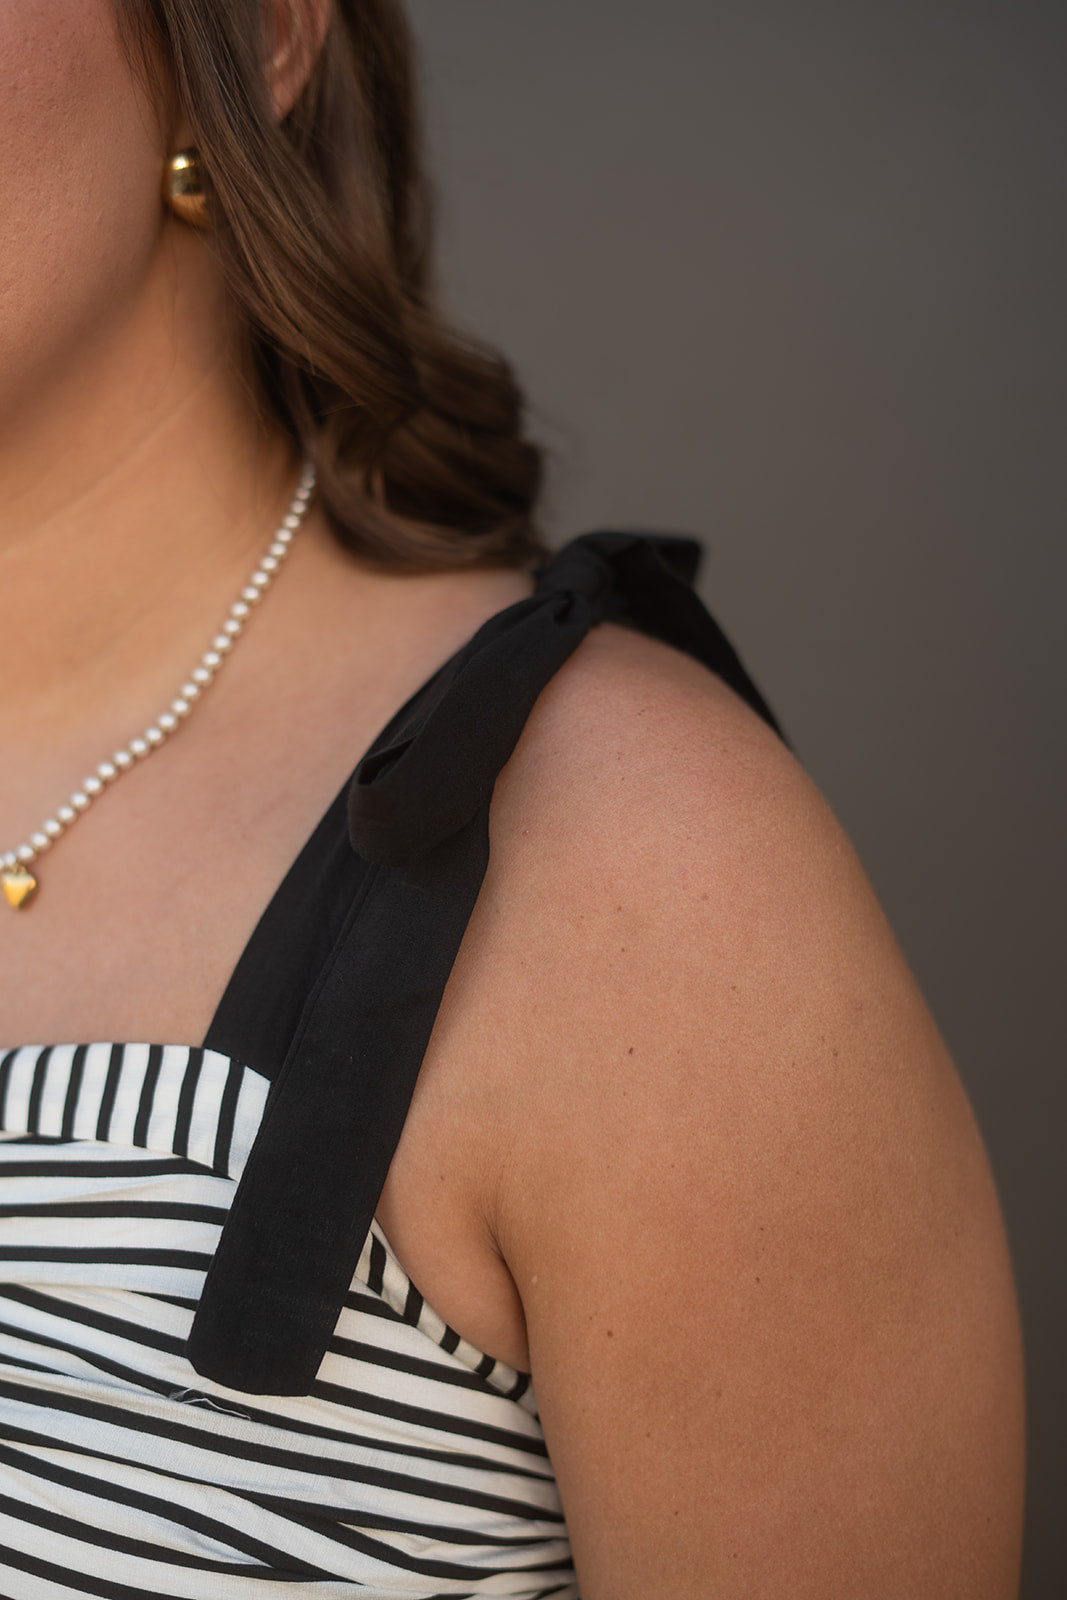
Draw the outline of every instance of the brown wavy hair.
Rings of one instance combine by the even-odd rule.
[[[523,398],[505,361],[449,329],[431,301],[429,286],[429,207],[420,156],[410,32],[399,0],[333,0],[324,41],[301,96],[280,123],[274,113],[263,65],[266,55],[263,0],[116,0],[125,36],[148,68],[163,61],[194,134],[209,185],[210,242],[247,326],[263,397],[300,449],[316,459],[322,503],[341,542],[378,565],[428,570],[472,564],[525,565],[544,552],[531,517],[541,481],[541,454],[523,435]]]

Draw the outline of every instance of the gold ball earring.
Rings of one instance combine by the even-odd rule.
[[[177,152],[165,162],[162,189],[164,202],[177,217],[195,227],[205,229],[210,226],[204,179],[199,152],[194,146]]]

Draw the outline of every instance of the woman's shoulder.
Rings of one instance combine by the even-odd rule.
[[[861,864],[827,802],[783,741],[730,687],[700,664],[658,641],[609,624],[593,631],[544,689],[493,794],[490,867],[458,964],[457,992],[474,1029],[491,1016],[492,1049],[479,1066],[482,1093],[498,1092],[532,1163],[548,1173],[569,1141],[639,1126],[650,1149],[678,1137],[690,1145],[749,1106],[735,1139],[764,1148],[801,1114],[814,1142],[838,1137],[842,1115],[888,1131],[918,1096],[943,1119],[928,1137],[972,1140],[972,1128],[942,1043]],[[592,1171],[591,1148],[576,1171]]]
[[[460,970],[498,1163],[488,1186],[488,1223],[521,1297],[542,1414],[590,1593],[701,1592],[711,1574],[725,1595],[786,1589],[791,1562],[818,1579],[803,1592],[839,1594],[842,1571],[857,1577],[851,1591],[930,1596],[982,1546],[1011,1572],[1015,1495],[994,1487],[983,1463],[996,1460],[1013,1483],[1019,1437],[1016,1333],[1010,1281],[992,1184],[968,1107],[938,1034],[856,856],[825,801],[777,736],[724,684],[673,650],[615,627],[596,629],[544,691],[494,796],[492,857],[469,960]],[[629,1568],[650,1527],[676,1529],[678,1560],[656,1541],[653,1566]],[[887,1518],[907,1534],[893,1559],[873,1553]],[[649,1453],[668,1467],[641,1512]],[[931,1514],[956,1528],[932,1543],[923,1531]],[[813,1425],[826,1455],[811,1463]]]
[[[556,900],[580,898],[589,912],[611,900],[611,886],[621,882],[657,895],[684,891],[692,878],[711,871],[721,888],[728,873],[736,892],[739,874],[754,891],[760,874],[770,869],[786,900],[789,896],[783,873],[800,871],[812,854],[827,851],[855,863],[849,844],[822,796],[782,739],[719,677],[697,661],[655,638],[609,623],[593,630],[543,690],[493,794],[491,871],[521,875],[524,890],[539,882]],[[734,892],[721,903],[724,911],[741,909]]]
[[[490,866],[472,935],[477,957],[492,966],[493,1013],[516,1035],[509,1086],[517,1101],[566,1103],[574,1125],[639,1114],[691,1132],[750,1108],[736,1139],[760,1141],[804,1125],[814,1144],[837,1141],[850,1119],[890,1133],[940,1140],[976,1154],[972,1122],[942,1041],[861,863],[829,804],[781,739],[721,679],[670,647],[616,626],[594,630],[543,692],[493,795]],[[624,1107],[614,1095],[630,1070],[635,1076]]]

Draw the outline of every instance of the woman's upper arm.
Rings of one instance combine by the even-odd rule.
[[[486,889],[494,929],[497,1049],[507,1058],[508,1108],[492,1225],[525,1307],[536,1392],[572,1535],[583,1600],[681,1600],[776,1595],[823,1600],[1004,1600],[1016,1591],[1020,1505],[1020,1383],[1016,1314],[997,1205],[980,1141],[953,1069],[846,839],[791,757],[721,686],[666,652],[607,633],[547,693],[494,802],[496,868]]]

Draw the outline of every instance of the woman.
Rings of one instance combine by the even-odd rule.
[[[852,853],[720,635],[685,589],[688,549],[609,537],[576,546],[534,578],[537,464],[505,369],[451,341],[427,300],[404,27],[392,1],[8,0],[0,6],[2,174],[0,673],[3,1043],[0,1589],[20,1596],[577,1595],[589,1600],[756,1596],[1008,1597],[1017,1582],[1020,1430],[1018,1333],[1000,1223],[983,1152],[956,1078]]]

